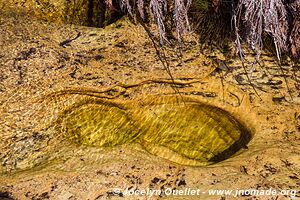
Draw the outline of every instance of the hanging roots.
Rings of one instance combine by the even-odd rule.
[[[285,6],[281,0],[240,0],[237,5],[236,11],[233,17],[236,36],[236,40],[240,40],[241,38],[240,34],[243,34],[246,40],[250,45],[253,50],[255,50],[259,54],[263,46],[262,41],[262,37],[263,33],[269,34],[273,39],[276,50],[278,61],[281,57],[281,52],[286,52],[288,48],[288,33],[289,29],[288,27],[287,12]],[[236,42],[238,50],[241,51],[240,41]],[[239,30],[241,26],[244,26],[243,30]]]
[[[117,3],[120,8],[132,17],[137,17],[146,22],[149,13],[157,25],[160,38],[160,42],[162,45],[168,42],[168,33],[171,24],[175,29],[176,35],[176,39],[180,42],[184,34],[190,30],[190,20],[195,25],[203,40],[212,40],[220,38],[231,38],[227,36],[235,36],[235,43],[242,60],[243,58],[242,43],[246,42],[259,56],[263,46],[263,37],[272,37],[277,57],[279,62],[283,53],[289,52],[295,60],[299,59],[300,47],[300,0],[206,0],[113,0],[105,0],[106,4],[108,8],[112,8],[114,3]]]

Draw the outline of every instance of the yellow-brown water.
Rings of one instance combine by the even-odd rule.
[[[78,144],[100,147],[112,147],[117,145],[133,143],[139,143],[149,152],[177,163],[184,165],[202,166],[226,159],[234,154],[248,143],[251,137],[249,131],[244,127],[229,113],[219,108],[179,95],[150,95],[144,98],[140,98],[122,101],[104,96],[105,91],[99,92],[91,90],[69,89],[59,91],[50,95],[52,97],[70,94],[79,94],[82,96],[89,95],[83,99],[74,103],[63,110],[55,124],[57,130],[62,133],[65,137]],[[141,86],[137,84],[132,86],[125,86],[129,88]],[[161,83],[166,83],[166,81],[161,81]],[[111,87],[109,91],[114,90]]]

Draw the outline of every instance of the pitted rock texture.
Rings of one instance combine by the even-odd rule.
[[[106,149],[75,145],[61,139],[61,135],[56,134],[55,130],[47,127],[57,116],[60,109],[73,103],[76,96],[71,96],[65,101],[52,103],[36,100],[51,92],[67,88],[85,88],[100,89],[110,87],[116,84],[133,84],[152,79],[171,79],[159,59],[151,42],[142,28],[123,19],[103,29],[54,24],[30,20],[26,17],[1,15],[0,22],[0,123],[1,136],[0,149],[0,189],[1,195],[17,199],[101,199],[109,198],[116,199],[133,199],[123,194],[126,188],[143,189],[147,188],[164,189],[169,187],[182,189],[189,188],[205,190],[212,189],[259,188],[264,189],[300,189],[300,165],[299,161],[300,151],[299,125],[300,121],[299,104],[299,67],[288,62],[282,64],[282,69],[277,65],[274,58],[266,53],[262,54],[260,65],[250,56],[246,65],[246,70],[251,81],[251,85],[238,58],[225,58],[218,50],[201,47],[194,36],[187,37],[186,45],[181,51],[181,60],[178,49],[164,48],[174,80],[198,80],[185,86],[153,83],[146,87],[123,93],[120,98],[127,99],[154,94],[172,94],[180,92],[204,102],[208,102],[227,111],[248,125],[253,135],[247,149],[227,160],[211,166],[195,168],[177,164],[149,154],[138,144]],[[203,195],[201,199],[219,199],[224,197]],[[152,199],[174,199],[163,194]],[[199,197],[182,197],[182,199],[199,199]],[[253,197],[238,197],[243,200]],[[143,195],[136,199],[147,199]],[[224,196],[226,200],[234,197]],[[279,200],[287,197],[278,196]],[[121,192],[114,189],[120,188]],[[111,91],[110,95],[117,91]]]

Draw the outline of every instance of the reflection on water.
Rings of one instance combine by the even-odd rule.
[[[98,93],[91,90],[86,90],[64,90],[51,94],[53,96],[57,95],[76,94],[87,97],[74,103],[62,111],[54,125],[57,131],[62,133],[65,137],[75,143],[89,146],[104,147],[111,147],[124,144],[137,143],[141,144],[148,152],[158,156],[183,165],[202,166],[225,160],[234,154],[248,143],[251,137],[249,132],[240,122],[227,112],[219,108],[192,100],[186,97],[173,95],[160,96],[156,95],[136,100],[119,101],[118,98],[109,98],[105,95],[108,91]]]

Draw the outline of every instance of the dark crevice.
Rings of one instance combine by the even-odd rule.
[[[93,26],[93,22],[94,10],[94,0],[88,0],[88,4],[87,17],[87,25],[89,26]]]
[[[112,6],[108,8],[104,0],[88,0],[88,5],[87,14],[86,25],[92,27],[98,27],[102,28],[106,26],[115,22],[125,15],[126,14],[122,12],[118,1],[112,1]]]
[[[7,192],[4,192],[0,191],[0,199],[3,200],[14,200],[14,198],[13,198],[11,193],[6,191]]]

